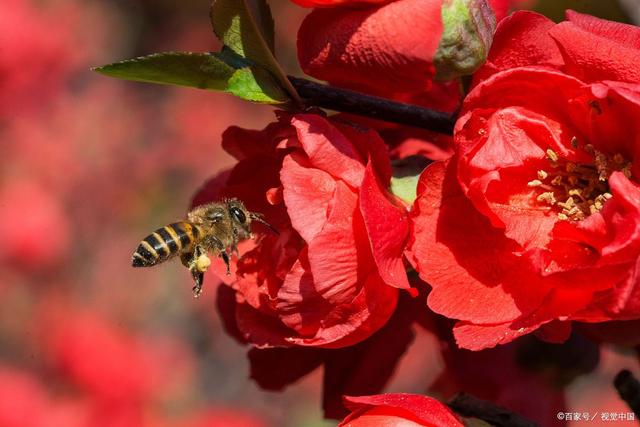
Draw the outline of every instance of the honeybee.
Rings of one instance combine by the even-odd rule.
[[[194,297],[198,298],[202,291],[204,273],[212,262],[207,255],[208,251],[219,257],[225,262],[228,276],[230,274],[229,259],[230,252],[237,252],[237,245],[240,241],[252,238],[251,227],[252,221],[260,222],[277,234],[277,230],[272,226],[258,213],[248,211],[240,200],[234,198],[198,206],[189,212],[186,220],[170,224],[156,230],[141,241],[132,257],[132,267],[151,267],[179,255],[183,265],[189,269],[195,283],[193,289]]]

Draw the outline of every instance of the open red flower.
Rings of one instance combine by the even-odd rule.
[[[339,426],[348,427],[401,426],[455,427],[461,427],[465,425],[447,406],[432,398],[420,395],[396,393],[358,397],[345,397],[345,402],[352,412]]]
[[[423,174],[413,213],[413,235],[409,254],[421,277],[433,286],[428,305],[437,312],[460,321],[454,331],[460,346],[475,350],[503,343],[542,327],[540,334],[549,341],[563,341],[570,331],[570,320],[593,322],[640,318],[640,289],[638,285],[638,261],[640,254],[640,169],[638,136],[640,132],[640,78],[634,65],[640,58],[640,29],[569,12],[568,21],[556,25],[539,15],[522,11],[501,22],[487,67],[466,101],[455,131],[455,155],[449,162],[431,165]]]
[[[240,161],[227,175],[218,176],[196,199],[196,204],[224,196],[240,197],[251,210],[261,212],[280,231],[280,235],[264,234],[254,249],[244,252],[237,265],[237,279],[233,284],[238,302],[235,317],[243,338],[260,347],[297,345],[333,347],[348,346],[365,339],[385,324],[396,307],[398,288],[409,288],[402,257],[403,247],[408,234],[408,222],[405,209],[397,204],[387,192],[391,171],[385,145],[376,133],[313,114],[284,115],[262,132],[231,128],[223,135],[223,146]]]

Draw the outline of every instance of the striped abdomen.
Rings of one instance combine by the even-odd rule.
[[[142,240],[132,257],[132,266],[137,267],[143,267],[152,266],[165,261],[170,258],[183,252],[188,252],[192,250],[193,244],[202,233],[200,227],[188,222],[179,222],[168,225],[157,230]]]

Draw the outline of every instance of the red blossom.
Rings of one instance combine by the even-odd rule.
[[[396,393],[358,397],[345,397],[346,404],[352,412],[339,426],[349,427],[402,426],[412,425],[434,427],[461,427],[465,425],[447,406],[432,398],[420,395]]]
[[[456,155],[448,162],[431,165],[423,174],[412,217],[413,235],[408,252],[421,277],[433,286],[428,305],[437,312],[460,321],[454,329],[458,343],[464,348],[479,349],[510,341],[548,324],[541,335],[554,342],[568,337],[569,320],[592,322],[640,318],[640,292],[637,286],[637,261],[640,254],[640,197],[638,151],[636,136],[640,109],[640,82],[632,72],[622,72],[639,51],[633,41],[640,36],[638,29],[568,12],[569,21],[556,25],[536,14],[521,12],[500,23],[487,67],[479,72],[480,80],[467,98],[454,134]],[[582,61],[587,50],[590,61]],[[598,48],[607,45],[607,54]]]
[[[240,197],[250,209],[262,213],[280,231],[280,235],[263,234],[254,249],[246,251],[237,264],[237,280],[233,283],[238,302],[235,315],[240,333],[246,340],[260,347],[300,345],[308,346],[343,347],[364,340],[385,324],[396,306],[398,288],[409,288],[401,254],[408,231],[405,209],[387,192],[391,171],[385,145],[376,133],[315,114],[280,115],[280,120],[260,132],[231,128],[223,135],[223,147],[240,161],[230,172],[212,181],[196,198],[196,203],[225,196]]]

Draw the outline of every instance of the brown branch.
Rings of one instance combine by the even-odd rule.
[[[383,98],[369,95],[350,90],[327,85],[296,77],[287,76],[305,103],[309,106],[314,106],[333,110],[415,127],[449,135],[453,133],[455,118],[449,114],[413,105],[393,101]]]
[[[477,418],[498,427],[540,427],[537,423],[526,419],[519,415],[504,408],[497,406],[492,403],[464,393],[458,393],[447,405],[456,412],[463,416]]]
[[[620,396],[627,404],[631,410],[635,413],[636,417],[640,420],[640,383],[629,370],[621,370],[616,376],[614,380],[614,385]]]

